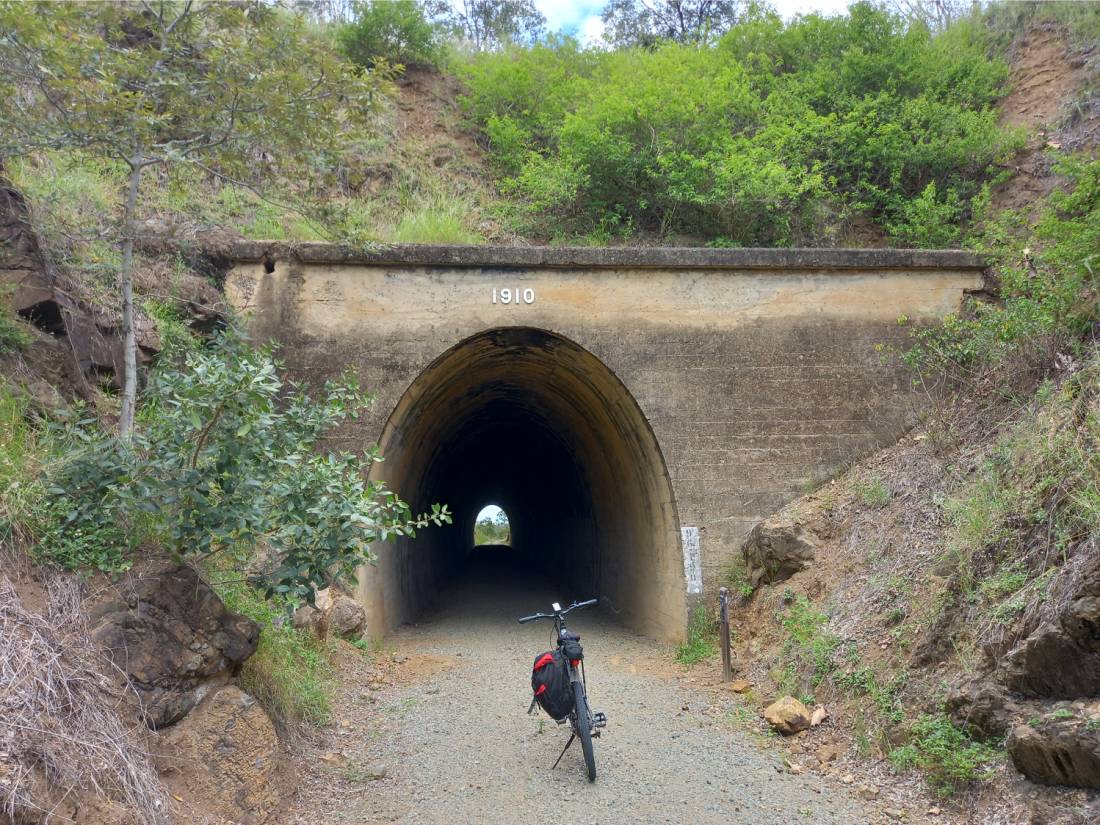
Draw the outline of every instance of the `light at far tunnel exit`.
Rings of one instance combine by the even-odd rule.
[[[475,519],[474,526],[474,546],[491,545],[511,546],[511,531],[508,516],[502,508],[495,504],[489,504],[482,508]]]

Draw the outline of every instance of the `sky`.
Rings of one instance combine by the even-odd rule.
[[[598,42],[604,28],[599,16],[607,0],[535,0],[535,4],[547,18],[547,29],[575,35],[584,43]],[[770,0],[770,4],[786,19],[802,13],[820,12],[824,14],[843,12],[852,0]]]

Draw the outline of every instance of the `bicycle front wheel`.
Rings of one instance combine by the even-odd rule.
[[[583,683],[579,680],[574,682],[576,732],[581,744],[589,782],[594,782],[596,777],[596,768],[592,736],[591,716]]]

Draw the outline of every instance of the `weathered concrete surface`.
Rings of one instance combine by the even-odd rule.
[[[528,522],[530,543],[549,567],[554,543],[578,571],[562,598],[600,595],[636,629],[671,640],[683,636],[687,606],[700,587],[716,586],[724,566],[754,524],[843,463],[895,439],[914,419],[909,377],[884,361],[879,346],[904,343],[909,323],[928,323],[958,308],[965,292],[982,288],[982,262],[967,253],[873,250],[549,249],[403,246],[361,255],[336,247],[241,244],[226,289],[237,308],[252,315],[255,334],[284,342],[283,354],[295,374],[316,382],[351,365],[377,397],[372,413],[346,434],[348,446],[380,442],[388,460],[375,470],[416,507],[444,500],[456,507],[457,524],[387,553],[362,590],[374,635],[422,610],[469,542],[474,513],[491,500],[508,509],[519,540]],[[504,289],[533,291],[533,301],[501,303]]]

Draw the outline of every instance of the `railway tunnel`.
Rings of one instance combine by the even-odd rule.
[[[421,531],[414,540],[401,539],[380,550],[378,565],[364,570],[359,595],[367,606],[372,632],[381,632],[428,612],[444,586],[476,567],[471,540],[473,520],[486,503],[498,504],[508,514],[514,559],[552,583],[563,601],[598,596],[604,610],[639,633],[666,640],[681,639],[686,625],[685,579],[672,486],[656,439],[638,404],[615,374],[590,352],[561,335],[530,327],[504,327],[473,335],[442,354],[413,381],[390,415],[379,442],[386,461],[375,466],[373,477],[383,480],[419,513],[436,502],[448,504],[454,515],[453,525]]]

